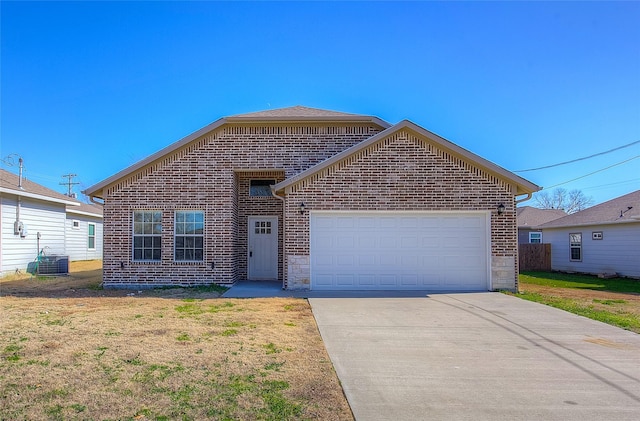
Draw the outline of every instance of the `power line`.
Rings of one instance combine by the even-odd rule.
[[[588,156],[572,160],[550,165],[545,166],[536,168],[522,170],[512,171],[517,173],[534,171],[538,170],[551,168],[572,163],[577,162],[588,159],[598,156],[604,155],[615,151],[629,147],[634,145],[640,143],[640,140],[634,142],[605,151]]]
[[[609,169],[626,163],[638,158],[640,158],[640,155],[638,155],[628,159],[609,166],[595,171],[590,173],[573,179],[544,188],[545,189],[549,189],[557,187],[561,185],[569,183],[592,175]]]
[[[68,174],[62,175],[63,178],[69,179],[65,182],[58,183],[61,185],[66,185],[68,189],[68,191],[66,195],[70,197],[74,197],[72,190],[73,186],[74,185],[81,184],[77,182],[73,182],[73,177],[77,177],[77,174],[74,174],[70,173]]]

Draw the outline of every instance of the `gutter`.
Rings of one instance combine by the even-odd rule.
[[[89,198],[90,201],[95,204],[102,206],[104,206],[104,198],[102,202],[96,200],[97,198],[96,196],[90,195]]]
[[[530,200],[532,197],[533,192],[528,192],[530,193],[527,193],[525,198],[520,199],[516,199],[515,202],[516,205],[523,202]]]

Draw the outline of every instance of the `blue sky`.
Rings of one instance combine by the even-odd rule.
[[[62,174],[76,173],[77,193],[221,117],[241,113],[299,105],[377,116],[391,123],[410,120],[507,169],[516,171],[580,158],[640,140],[640,2],[115,2],[0,2],[1,23],[1,144],[2,167],[16,173],[18,168],[6,165],[7,155],[18,154],[24,159],[27,178],[64,193]],[[631,161],[560,187],[581,190],[598,203],[640,188],[640,157],[640,143],[621,150],[570,165],[519,174],[541,186],[553,186],[627,160]]]

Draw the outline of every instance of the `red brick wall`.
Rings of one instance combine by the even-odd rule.
[[[246,215],[263,210],[269,214],[277,213],[278,199],[265,199],[264,203],[243,198],[244,183],[249,183],[243,170],[279,169],[278,180],[298,173],[377,133],[381,128],[372,124],[332,125],[252,125],[228,124],[194,141],[105,189],[104,224],[104,281],[106,287],[139,287],[174,284],[187,285],[234,282],[246,275]],[[174,210],[199,209],[205,212],[205,257],[202,263],[179,263],[173,261],[173,226]],[[146,209],[163,211],[162,261],[153,263],[132,262],[132,211]]]

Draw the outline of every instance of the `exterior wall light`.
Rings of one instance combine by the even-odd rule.
[[[497,206],[497,211],[498,215],[502,215],[505,211],[505,207],[502,203]]]
[[[305,210],[305,205],[302,201],[299,206],[300,214],[304,214]]]

